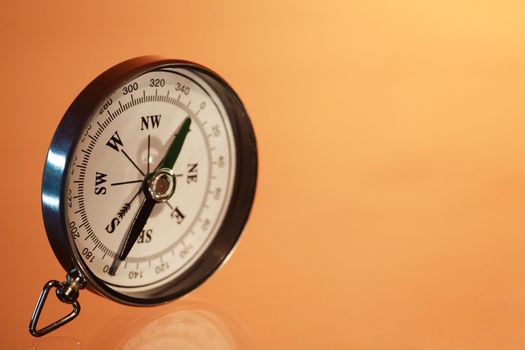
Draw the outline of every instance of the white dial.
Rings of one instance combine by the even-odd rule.
[[[42,213],[48,239],[57,258],[67,273],[65,281],[50,280],[44,285],[31,319],[29,330],[33,336],[42,336],[73,320],[80,312],[79,293],[86,288],[119,303],[130,305],[159,305],[177,299],[200,285],[224,263],[236,244],[246,223],[254,200],[258,165],[255,135],[248,115],[239,97],[225,80],[209,69],[196,63],[157,56],[141,56],[124,61],[106,70],[87,85],[74,100],[60,121],[49,147],[42,179]],[[72,311],[57,321],[42,328],[36,326],[50,289],[56,289],[56,295],[60,301],[71,305]]]
[[[79,255],[93,275],[112,289],[121,292],[149,290],[175,279],[186,271],[202,254],[216,235],[227,210],[231,198],[236,164],[236,153],[231,124],[221,101],[207,83],[197,75],[183,67],[151,71],[121,85],[98,107],[88,122],[73,152],[66,182],[66,223]],[[118,260],[127,236],[141,214],[147,219],[136,240],[127,245],[132,248],[123,260]],[[173,152],[178,153],[172,167],[161,175],[159,167]],[[190,129],[181,144],[175,146],[177,135],[188,123]],[[153,206],[148,216],[141,213],[144,204]]]

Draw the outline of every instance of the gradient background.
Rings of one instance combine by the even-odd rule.
[[[41,349],[140,348],[124,345],[134,335],[150,332],[159,346],[142,348],[217,349],[364,349],[368,350],[493,349],[525,349],[525,25],[525,2],[519,1],[223,1],[141,1],[3,1],[0,13],[1,67],[1,196],[0,309],[2,314],[0,344],[2,349]],[[81,294],[82,313],[74,322],[46,337],[34,341],[26,329],[40,289],[47,279],[63,279],[64,274],[47,242],[40,211],[41,176],[48,145],[61,116],[81,89],[102,71],[124,59],[145,54],[157,54],[196,61],[218,71],[234,86],[249,110],[257,134],[260,156],[258,191],[252,214],[237,250],[228,264],[189,297],[161,308],[139,309],[118,305],[86,291]],[[65,306],[50,302],[42,323],[68,311]],[[209,345],[213,331],[223,334],[222,345]],[[161,321],[169,311],[177,315],[179,322]],[[182,337],[170,328],[172,323],[187,331]],[[196,320],[208,311],[207,321]]]

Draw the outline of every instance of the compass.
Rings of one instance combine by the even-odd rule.
[[[173,300],[191,291],[207,279],[226,259],[234,247],[248,218],[255,192],[257,172],[257,151],[254,133],[247,113],[240,99],[227,82],[214,72],[196,63],[153,56],[146,56],[128,60],[108,69],[88,85],[72,103],[58,126],[49,148],[43,174],[42,195],[43,217],[48,239],[57,258],[67,273],[65,282],[52,280],[44,285],[30,323],[30,333],[35,336],[44,335],[70,321],[80,313],[79,291],[85,288],[119,303],[137,306],[159,305]],[[37,328],[38,319],[48,294],[53,288],[60,301],[73,305],[71,313],[41,329]]]

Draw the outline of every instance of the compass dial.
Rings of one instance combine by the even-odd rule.
[[[67,183],[68,205],[66,211],[66,222],[78,252],[89,269],[98,279],[120,291],[150,289],[182,274],[205,250],[215,236],[230,201],[235,168],[235,147],[230,123],[223,105],[212,89],[194,73],[184,69],[164,69],[145,73],[119,86],[93,113],[72,156]],[[147,199],[154,202],[152,209],[125,259],[119,260],[119,249]],[[186,119],[190,125],[173,166],[169,168],[159,168]]]
[[[80,313],[79,290],[86,288],[117,302],[130,305],[157,305],[171,301],[191,291],[212,275],[230,255],[247,221],[254,198],[258,166],[255,136],[247,113],[238,96],[224,79],[205,67],[191,62],[153,56],[143,56],[124,61],[105,71],[84,88],[67,110],[56,130],[47,154],[42,183],[42,213],[47,235],[53,251],[67,273],[65,282],[50,280],[44,285],[28,327],[33,336],[42,336],[73,320]],[[57,321],[42,328],[36,326],[47,296],[53,287],[59,300],[72,306],[72,311]]]

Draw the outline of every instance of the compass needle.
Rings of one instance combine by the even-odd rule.
[[[123,239],[114,260],[125,260],[138,238],[147,222],[150,215],[154,207],[157,202],[165,202],[173,195],[175,187],[174,183],[175,179],[171,171],[181,151],[191,124],[191,120],[188,116],[184,121],[169,147],[165,155],[154,173],[146,175],[143,186],[148,190],[144,190],[145,198]],[[157,185],[162,180],[173,183],[173,191],[164,190],[164,188]],[[110,275],[115,275],[119,265],[118,263],[112,262]],[[158,199],[160,195],[163,199]]]
[[[49,150],[43,177],[42,200],[44,223],[53,250],[67,273],[66,282],[50,281],[45,285],[30,322],[30,334],[41,336],[72,320],[80,312],[79,293],[85,286],[110,300],[129,305],[158,305],[178,298],[204,282],[225,260],[239,238],[250,211],[255,191],[257,172],[257,151],[252,126],[242,103],[231,87],[217,74],[198,64],[146,55],[123,62],[103,73],[86,87],[75,100],[64,116],[56,131]],[[73,306],[71,313],[46,327],[38,328],[38,319],[44,303],[52,288],[60,300]],[[56,167],[57,154],[62,156],[65,166]]]

